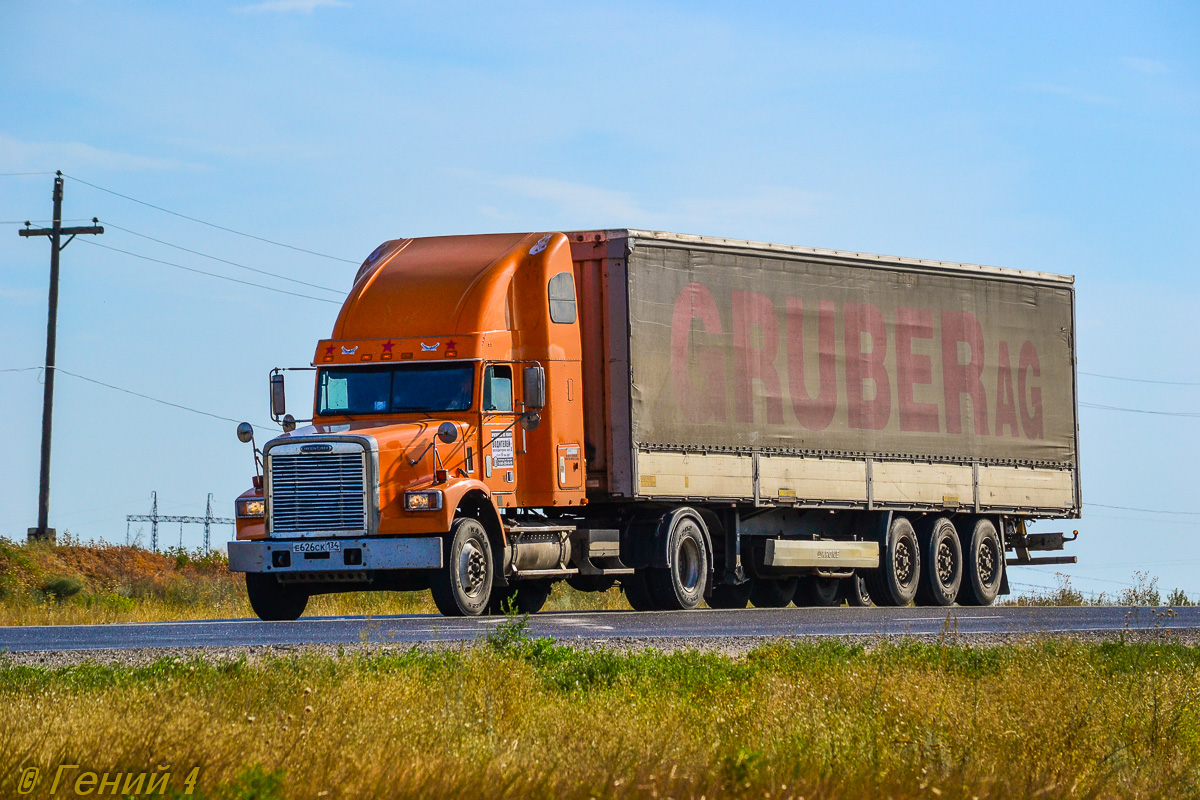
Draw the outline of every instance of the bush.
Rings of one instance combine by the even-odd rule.
[[[81,581],[75,578],[62,576],[56,576],[44,581],[40,587],[42,592],[49,600],[60,602],[76,595],[84,588]]]

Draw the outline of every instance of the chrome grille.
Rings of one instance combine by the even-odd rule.
[[[365,532],[367,528],[366,481],[366,456],[362,449],[354,445],[339,444],[332,453],[271,453],[268,459],[270,475],[270,530],[272,535]]]

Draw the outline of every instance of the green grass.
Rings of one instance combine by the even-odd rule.
[[[0,665],[0,796],[10,796],[20,769],[34,764],[51,773],[62,762],[99,772],[142,771],[169,764],[177,790],[188,770],[200,767],[194,797],[470,797],[474,798],[705,797],[907,797],[1051,798],[1198,797],[1200,773],[1200,650],[1169,642],[1087,644],[1059,641],[980,648],[943,644],[782,644],[762,647],[738,657],[696,652],[581,650],[530,637],[519,619],[506,622],[481,646],[433,651],[356,652],[337,658],[315,655],[247,661],[163,660],[141,667],[86,665],[57,669]]]

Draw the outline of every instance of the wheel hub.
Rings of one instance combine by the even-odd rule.
[[[909,583],[913,574],[913,562],[911,549],[907,541],[901,541],[897,543],[894,560],[896,578],[900,584],[905,585]]]
[[[943,541],[938,545],[936,567],[939,580],[944,585],[949,585],[953,580],[956,564],[953,550],[947,542]]]
[[[472,541],[466,541],[459,554],[458,563],[458,573],[463,592],[470,597],[476,597],[482,589],[487,578],[486,558],[476,542]]]
[[[978,562],[978,572],[980,581],[985,585],[991,584],[995,578],[997,567],[997,559],[995,549],[991,542],[987,541],[982,544],[979,551]]]

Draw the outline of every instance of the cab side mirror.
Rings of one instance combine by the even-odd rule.
[[[281,418],[286,412],[286,405],[284,375],[280,372],[273,372],[270,376],[270,393],[271,413],[274,418]]]
[[[523,373],[523,393],[524,407],[528,410],[539,410],[545,407],[546,401],[546,392],[545,371],[543,367],[535,364],[524,368]]]

